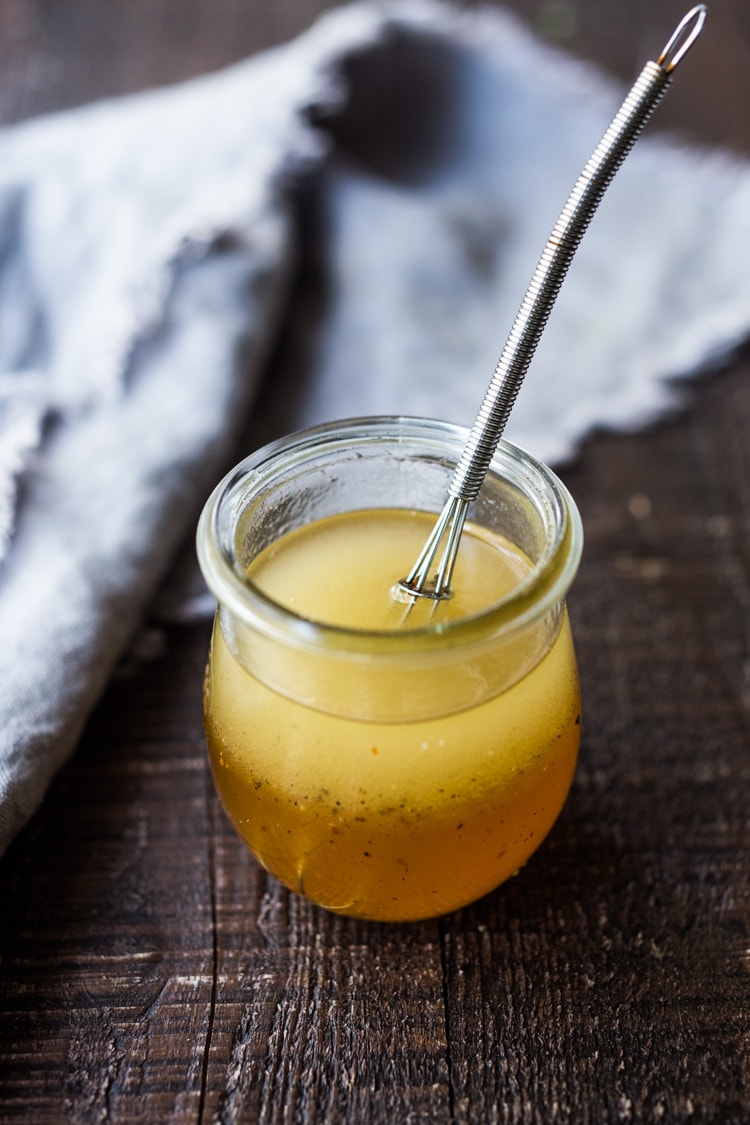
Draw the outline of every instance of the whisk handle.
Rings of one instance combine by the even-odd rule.
[[[705,16],[705,5],[698,5],[683,19],[657,61],[647,63],[576,181],[541,255],[508,337],[448,489],[450,496],[469,503],[478,493],[534,353],[575,252],[604,193],[670,84],[672,71],[699,33]]]

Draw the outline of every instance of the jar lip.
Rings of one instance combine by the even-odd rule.
[[[361,629],[337,625],[306,618],[270,597],[239,571],[231,554],[222,546],[219,522],[225,504],[247,500],[264,479],[264,470],[289,468],[302,463],[314,451],[388,442],[422,444],[426,452],[455,454],[456,462],[468,437],[468,430],[452,423],[425,418],[402,416],[374,416],[339,420],[297,431],[267,444],[247,456],[226,474],[208,497],[199,520],[196,541],[198,559],[205,580],[219,604],[248,626],[300,647],[362,654],[422,651],[471,643],[516,632],[542,617],[564,598],[577,570],[582,551],[583,536],[581,520],[573,498],[554,472],[520,447],[501,438],[488,471],[518,488],[544,508],[546,543],[528,575],[504,597],[472,615],[401,631]]]

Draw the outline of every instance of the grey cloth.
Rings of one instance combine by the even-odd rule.
[[[37,807],[52,776],[69,752],[249,417],[258,434],[348,415],[389,412],[431,415],[470,424],[539,253],[573,181],[625,92],[594,70],[542,45],[504,12],[459,12],[431,0],[402,0],[337,8],[295,42],[213,75],[173,88],[59,114],[0,132],[0,851]],[[515,409],[507,435],[550,462],[570,457],[591,427],[643,425],[675,402],[676,379],[715,365],[748,333],[750,286],[743,250],[750,236],[750,173],[738,159],[689,149],[654,133],[641,141],[608,194],[574,264]]]

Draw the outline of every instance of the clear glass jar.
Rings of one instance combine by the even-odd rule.
[[[580,697],[575,657],[564,599],[577,569],[582,547],[581,519],[567,490],[550,470],[510,443],[501,442],[471,516],[473,524],[508,539],[529,562],[528,572],[505,596],[464,617],[446,622],[439,616],[413,629],[364,630],[311,620],[266,595],[246,572],[263,549],[314,520],[361,510],[401,509],[438,513],[445,502],[449,479],[468,434],[459,427],[430,420],[386,417],[345,421],[291,435],[256,452],[231,471],[208,499],[198,527],[198,554],[204,577],[219,601],[205,683],[206,732],[212,771],[222,803],[240,836],[266,868],[294,891],[333,911],[370,919],[409,920],[441,914],[473,901],[517,872],[548,833],[565,801],[574,773],[580,734]]]

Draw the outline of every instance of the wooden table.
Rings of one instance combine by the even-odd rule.
[[[586,715],[580,765],[571,797],[553,833],[519,876],[471,908],[425,924],[381,926],[330,916],[282,889],[261,871],[236,839],[214,797],[204,754],[200,702],[208,626],[169,629],[160,655],[112,683],[42,809],[1,862],[0,1121],[54,1122],[737,1122],[750,1121],[750,358],[745,351],[724,372],[686,390],[686,410],[645,434],[592,437],[576,464],[563,474],[583,512],[588,547],[569,605],[576,628]],[[0,116],[6,121],[214,68],[301,29],[323,5],[317,0],[140,0],[5,0],[0,10]],[[745,0],[715,0],[704,37],[660,114],[659,124],[750,153],[750,7]],[[566,3],[517,0],[511,5],[545,31],[565,34],[570,50],[598,59],[629,80],[685,9],[677,0],[580,0]]]

